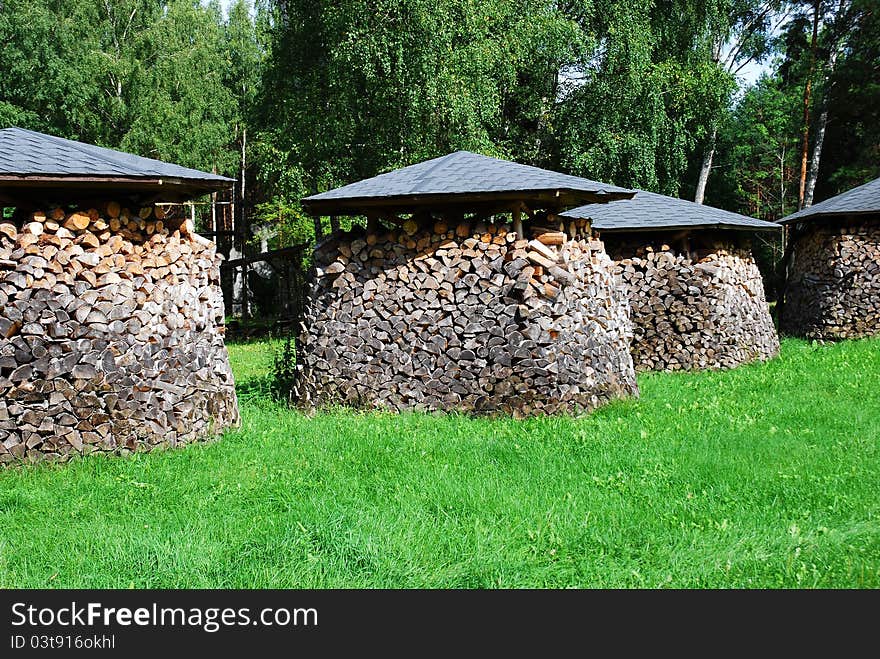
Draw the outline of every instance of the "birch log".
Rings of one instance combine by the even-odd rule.
[[[753,361],[770,359],[778,353],[779,343],[766,300],[761,275],[749,250],[721,242],[710,243],[691,252],[679,252],[659,240],[648,244],[609,238],[609,250],[616,264],[616,271],[629,297],[633,326],[632,354],[637,371],[663,371],[730,368]]]
[[[317,250],[308,307],[299,338],[299,367],[296,395],[301,405],[308,408],[339,403],[356,407],[401,410],[458,410],[470,413],[504,413],[516,416],[587,411],[615,398],[638,395],[629,350],[630,329],[626,298],[614,287],[613,266],[601,242],[592,240],[586,223],[574,238],[564,241],[556,228],[524,227],[521,239],[511,225],[482,221],[412,218],[399,227],[334,235]]]
[[[865,218],[827,224],[813,223],[806,226],[805,233],[796,239],[780,326],[784,332],[813,339],[836,340],[880,335],[880,219]]]
[[[97,452],[124,453],[178,445],[214,434],[238,422],[237,400],[224,342],[224,307],[219,285],[219,259],[212,244],[179,231],[180,220],[158,219],[151,209],[128,209],[111,200],[103,209],[37,211],[25,224],[0,223],[0,463],[65,459],[69,456]]]

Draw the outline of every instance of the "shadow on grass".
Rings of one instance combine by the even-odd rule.
[[[235,387],[237,396],[240,401],[251,401],[259,399],[272,400],[271,386],[272,382],[272,376],[267,374],[263,376],[253,376],[242,381],[237,381]]]

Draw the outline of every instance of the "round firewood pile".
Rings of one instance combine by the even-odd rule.
[[[238,422],[237,402],[223,337],[224,309],[219,284],[219,260],[212,243],[194,234],[189,223],[165,218],[160,207],[147,207],[133,213],[112,201],[101,209],[36,212],[25,222],[0,221],[0,462],[55,460],[98,451],[120,453],[172,446],[210,435]]]
[[[761,276],[749,249],[717,242],[689,252],[676,251],[660,240],[647,244],[608,239],[609,250],[629,297],[633,327],[632,355],[637,372],[732,368],[751,361],[770,359],[778,353],[779,343],[766,300]]]
[[[591,240],[587,223],[571,224],[566,231],[532,226],[520,240],[509,225],[492,222],[425,218],[419,221],[411,219],[394,228],[334,234],[318,246],[308,306],[298,343],[299,370],[295,395],[304,408],[340,404],[357,407],[399,410],[456,410],[472,413],[504,413],[519,417],[540,414],[588,411],[612,399],[638,395],[629,347],[631,333],[625,297],[614,287],[613,266],[601,242]]]
[[[806,233],[796,240],[781,316],[781,329],[786,333],[814,339],[833,340],[880,335],[880,219],[849,220],[842,224],[811,224],[806,227]]]

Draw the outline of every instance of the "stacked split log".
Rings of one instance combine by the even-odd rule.
[[[880,335],[880,218],[847,220],[840,224],[810,224],[805,227],[805,234],[795,238],[793,257],[787,284],[781,319],[781,328],[784,332],[809,338],[832,340]]]
[[[637,243],[609,239],[609,247],[616,269],[629,296],[633,325],[632,353],[636,371],[654,371],[731,368],[750,361],[770,359],[778,353],[779,343],[766,300],[761,276],[749,249],[718,242],[690,252],[678,252],[659,240],[648,244],[643,240]]]
[[[165,218],[161,208],[148,207],[134,213],[112,201],[102,209],[36,212],[24,222],[0,222],[0,463],[60,459],[96,451],[122,453],[181,444],[214,433],[238,421],[237,402],[223,338],[223,302],[219,287],[219,260],[212,243],[192,233],[190,225]]]
[[[613,267],[601,243],[590,239],[588,225],[571,226],[567,232],[533,226],[522,240],[504,223],[430,219],[410,220],[390,230],[334,234],[315,250],[316,271],[298,345],[300,361],[296,394],[303,407],[333,404],[399,410],[457,410],[473,413],[504,413],[516,416],[587,411],[615,398],[638,395],[629,349],[630,330],[626,300],[614,286]]]

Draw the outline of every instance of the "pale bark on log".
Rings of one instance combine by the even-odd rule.
[[[8,223],[0,224],[0,464],[19,461],[63,460],[75,455],[96,452],[126,453],[180,444],[211,436],[238,421],[237,403],[223,338],[224,309],[219,286],[219,259],[212,243],[195,234],[188,225],[145,207],[134,214],[113,201],[103,204],[108,220],[93,208],[66,214],[60,209],[36,213],[23,231]]]
[[[679,252],[659,240],[648,244],[617,238],[608,247],[616,265],[616,272],[629,297],[634,334],[631,348],[636,371],[648,371],[732,368],[756,360],[766,360],[778,354],[779,344],[765,297],[761,276],[749,249],[706,238],[695,240],[696,245],[686,252]]]
[[[402,410],[455,410],[484,414],[504,413],[516,416],[586,411],[615,398],[638,394],[628,346],[631,335],[625,296],[615,287],[611,264],[601,242],[591,240],[588,224],[582,223],[583,232],[558,245],[520,238],[511,225],[451,218],[412,218],[389,231],[377,226],[370,232],[357,229],[321,243],[314,256],[315,273],[298,342],[300,352],[295,396],[302,407],[311,408],[340,403],[357,407]]]
[[[833,224],[810,224],[793,236],[790,247],[791,259],[780,321],[781,330],[787,333],[812,339],[834,340],[875,336],[880,335],[880,219],[872,217],[846,220]]]

